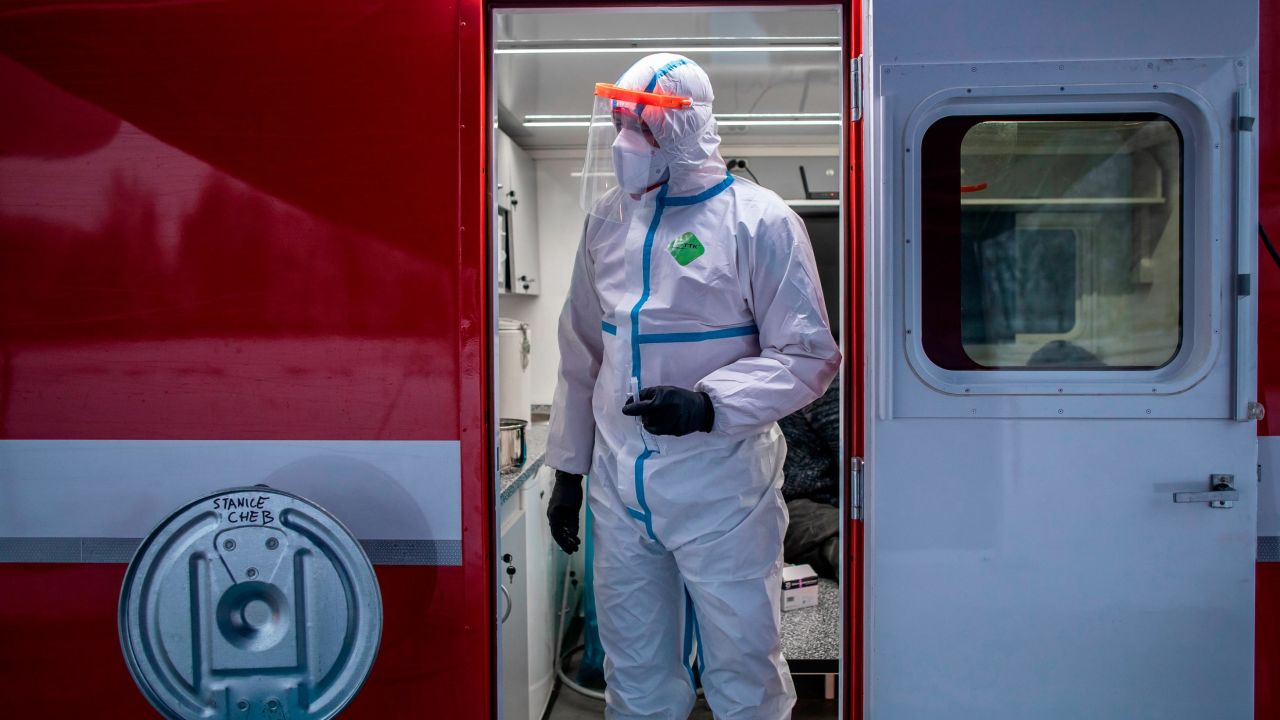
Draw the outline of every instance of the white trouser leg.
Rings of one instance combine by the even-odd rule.
[[[604,669],[607,683],[605,717],[609,720],[687,720],[695,698],[689,674],[681,658],[684,639],[684,590],[672,555],[644,536],[643,525],[632,519],[613,516],[603,520],[596,515],[595,536],[594,588],[601,641],[606,654]]]
[[[781,568],[786,509],[779,493],[770,490],[744,519],[727,532],[709,535],[674,551],[692,603],[701,651],[701,678],[709,705],[717,720],[781,720],[789,718],[795,701],[795,689],[782,650],[780,632]],[[743,548],[749,548],[750,555],[743,555]]]
[[[781,650],[779,610],[781,576],[777,572],[765,577],[733,581],[687,582],[693,602],[696,626],[700,643],[701,677],[709,705],[717,720],[783,720],[790,717],[795,700],[794,686]]]

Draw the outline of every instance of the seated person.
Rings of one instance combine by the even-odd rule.
[[[823,396],[808,406],[778,421],[788,445],[784,469],[783,495],[786,500],[790,519],[784,540],[784,560],[788,563],[799,564],[808,563],[820,576],[838,580],[840,548],[839,471],[840,423],[839,379],[837,378]]]
[[[1057,366],[1067,368],[1094,368],[1107,366],[1098,357],[1079,345],[1065,340],[1054,340],[1048,342],[1033,353],[1027,362],[1028,366]]]

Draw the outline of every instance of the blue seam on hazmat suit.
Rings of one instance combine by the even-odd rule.
[[[601,325],[602,325],[602,329],[605,333],[616,336],[618,330],[617,326],[611,323],[602,320]]]
[[[635,379],[638,388],[643,388],[641,368],[641,345],[646,342],[640,332],[640,312],[650,296],[652,247],[666,204],[685,206],[703,202],[716,196],[732,185],[734,177],[728,173],[725,180],[709,189],[692,196],[667,199],[668,186],[664,185],[658,190],[654,215],[647,232],[642,252],[642,293],[631,312],[632,375]],[[652,513],[644,497],[644,461],[654,453],[647,447],[635,460],[635,485],[637,501],[643,515],[642,519],[647,533],[652,540],[657,541],[652,525]],[[684,334],[666,333],[652,336],[657,337]],[[676,340],[660,340],[650,342],[679,342]],[[671,63],[672,68],[684,63]],[[711,331],[710,335],[724,331]],[[746,327],[756,330],[754,325]],[[738,331],[742,329],[735,328],[729,330]],[[712,336],[700,339],[714,339]]]
[[[652,513],[646,502],[644,495],[643,470],[644,462],[653,454],[653,450],[646,448],[637,458],[635,465],[635,483],[638,503],[641,507],[643,514],[643,522],[647,533],[652,540],[657,541],[656,535],[654,534],[652,526]]]
[[[632,374],[636,381],[636,388],[642,387],[641,370],[641,350],[638,338],[640,320],[639,315],[650,294],[651,256],[653,243],[664,209],[664,201],[669,187],[665,185],[658,191],[654,215],[647,232],[642,254],[643,261],[642,274],[642,293],[631,313]],[[635,481],[636,498],[643,515],[643,522],[647,533],[652,540],[658,541],[652,529],[652,513],[644,498],[643,470],[644,462],[653,452],[647,448],[637,458],[635,464]]]
[[[694,612],[690,594],[686,587],[685,594],[686,601],[685,606],[684,641],[682,656],[682,662],[689,675],[691,687],[696,687],[695,677],[690,659],[690,656],[693,650],[694,629]]]
[[[721,182],[695,195],[690,196],[670,198],[666,200],[666,205],[671,206],[685,206],[699,203],[714,197],[733,184],[734,176],[730,174]]]
[[[648,229],[642,251],[642,293],[631,311],[632,367],[632,375],[636,380],[642,388],[640,345],[638,341],[639,325],[639,313],[650,296],[650,263],[653,243],[664,209],[664,201],[669,186],[663,185],[658,192],[654,214]]]
[[[700,673],[706,674],[707,669],[703,655],[703,644],[700,635],[700,627],[695,614],[693,623],[697,652],[697,662]]]
[[[699,332],[665,333],[653,333],[640,335],[638,340],[640,344],[698,342],[717,339],[757,335],[759,330],[755,324],[745,326],[733,327],[718,330]]]
[[[653,78],[651,79],[646,88],[646,92],[653,92],[656,87],[657,81],[662,77],[668,74],[676,68],[688,64],[687,60],[682,58],[668,63],[656,71]]]

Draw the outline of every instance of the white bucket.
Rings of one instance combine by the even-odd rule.
[[[500,318],[498,337],[498,383],[499,417],[531,421],[531,408],[530,399],[531,389],[530,356],[531,349],[527,324],[513,319]]]

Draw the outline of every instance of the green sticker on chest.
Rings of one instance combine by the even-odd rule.
[[[705,248],[696,236],[692,232],[687,232],[672,240],[667,249],[674,259],[682,266],[686,266],[704,254]]]

